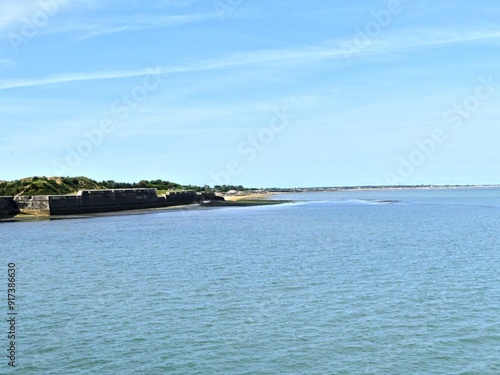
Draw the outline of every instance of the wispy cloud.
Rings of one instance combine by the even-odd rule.
[[[90,73],[78,73],[60,74],[38,79],[29,79],[7,80],[0,81],[0,89],[27,87],[71,82],[81,81],[111,79],[132,77],[149,75],[152,74],[151,68],[146,68],[133,71],[96,72]],[[163,73],[160,71],[156,71],[154,72]]]
[[[86,73],[79,73],[59,74],[43,78],[0,80],[0,90],[81,81],[113,79],[151,75],[152,73],[159,74],[172,74],[186,72],[204,71],[234,68],[244,66],[268,63],[293,64],[312,63],[326,60],[345,59],[345,52],[341,46],[343,41],[336,40],[324,45],[310,46],[293,49],[266,50],[246,53],[238,53],[227,57],[202,61],[196,64],[181,66],[159,66],[154,69],[150,68],[144,68],[126,71],[106,71]],[[388,54],[406,49],[434,47],[485,40],[493,40],[500,39],[500,30],[460,33],[443,30],[427,30],[418,34],[390,36],[384,39],[374,40],[364,49],[358,55],[367,55]]]
[[[122,0],[118,1],[108,0],[83,0],[87,3],[94,9],[108,9],[117,11],[125,9],[131,10],[135,12],[144,10],[145,4],[143,1],[133,0]],[[156,9],[176,9],[188,7],[194,4],[206,2],[207,3],[211,3],[212,0],[157,0],[147,4],[148,7]]]
[[[406,44],[408,48],[445,45],[465,43],[483,40],[492,40],[500,38],[500,30],[483,30],[463,32],[455,30],[436,28],[430,28],[423,30],[407,30],[407,36],[403,35],[392,39],[396,48],[403,48]]]
[[[23,22],[23,19],[39,9],[38,1],[34,0],[27,0],[21,1],[3,0],[0,4],[0,31],[8,30],[8,29],[17,24]]]
[[[101,22],[96,21],[92,23],[88,22],[65,24],[53,29],[52,32],[82,32],[84,33],[73,41],[78,42],[92,38],[117,33],[144,30],[150,29],[174,27],[202,21],[206,20],[213,19],[214,15],[143,15],[141,16],[135,15],[132,17],[120,17],[116,19],[107,19]]]
[[[143,5],[132,1],[125,1],[114,4],[107,2],[103,4],[94,0],[52,0],[59,10],[64,8],[66,15],[39,32],[44,34],[63,33],[73,33],[77,34],[73,42],[77,42],[103,35],[132,31],[160,28],[165,28],[178,26],[215,18],[214,14],[201,15],[197,14],[163,14],[170,9],[177,9],[186,7],[201,0],[176,0],[165,2],[158,2],[151,6],[148,13]],[[11,31],[19,33],[22,25],[30,21],[37,12],[46,12],[49,7],[43,2],[39,0],[23,0],[22,2],[10,0],[1,0],[0,5],[0,32],[4,32],[0,37],[5,38],[7,33]],[[108,10],[113,8],[113,16],[107,16],[103,18],[96,17],[96,10],[105,6]],[[131,15],[130,8],[138,10]]]
[[[71,12],[77,14],[90,9],[94,6],[93,0],[25,0],[21,1],[13,0],[2,0],[0,3],[0,32],[6,32],[10,31],[19,32],[19,28],[24,24],[29,23],[37,24],[37,20],[34,21],[34,17],[40,17],[40,14],[43,14],[49,18],[58,14],[61,9],[65,12]]]

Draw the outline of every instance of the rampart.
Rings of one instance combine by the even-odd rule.
[[[13,216],[19,213],[20,213],[20,211],[13,197],[9,196],[3,197],[5,196],[0,196],[0,218]]]
[[[57,195],[35,196],[26,196],[6,197],[13,200],[18,209],[22,213],[36,215],[68,215],[88,213],[95,213],[165,207],[198,203],[208,199],[222,199],[213,195],[200,194],[193,191],[172,192],[162,196],[158,196],[156,189],[115,189],[111,190],[87,190],[79,191],[77,195]]]

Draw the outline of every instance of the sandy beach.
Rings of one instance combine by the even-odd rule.
[[[267,192],[265,193],[244,194],[242,195],[236,194],[224,195],[224,199],[227,201],[251,200],[263,200],[268,199],[268,198],[277,193],[271,193]]]

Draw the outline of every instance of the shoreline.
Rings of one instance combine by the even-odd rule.
[[[190,204],[188,205],[182,205],[166,207],[149,208],[130,210],[116,211],[93,213],[87,213],[68,215],[38,215],[20,214],[10,217],[0,218],[0,223],[25,222],[60,220],[83,219],[102,217],[133,215],[143,215],[161,211],[176,210],[193,210],[201,207],[197,204]]]
[[[225,207],[259,206],[262,205],[273,205],[288,202],[290,201],[269,200],[265,198],[278,193],[259,193],[257,194],[248,194],[230,197],[233,199],[227,199],[219,202],[215,201],[207,204],[202,204],[196,203],[192,204],[140,209],[117,211],[90,213],[75,214],[69,215],[50,215],[20,214],[10,217],[6,217],[0,218],[0,223],[25,222],[30,222],[60,220],[85,219],[101,217],[123,216],[134,215],[145,215],[164,211],[189,210],[194,210],[210,208]]]
[[[281,194],[281,192],[263,192],[261,193],[253,193],[249,194],[247,193],[240,195],[235,194],[227,195],[223,195],[225,201],[231,202],[245,200],[268,200],[266,199],[272,196],[272,195]]]

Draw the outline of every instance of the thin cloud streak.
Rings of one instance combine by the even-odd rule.
[[[38,10],[37,2],[34,0],[25,0],[21,2],[15,1],[3,0],[0,4],[0,30],[5,30],[18,23],[23,21],[22,20],[37,10]]]
[[[77,22],[66,21],[41,30],[43,34],[55,33],[87,32],[87,34],[75,39],[76,42],[98,36],[103,35],[121,32],[143,30],[155,28],[170,27],[178,26],[216,18],[216,15],[211,14],[203,15],[194,14],[190,15],[171,15],[145,14],[141,16],[136,15],[132,17],[124,15],[116,15],[115,19],[107,17],[103,20],[88,21],[88,14]],[[39,0],[24,0],[21,2],[9,0],[3,0],[0,3],[0,31],[18,31],[17,28],[22,24],[31,19],[36,12],[44,12],[46,8],[42,4]],[[100,5],[89,0],[53,0],[58,6],[66,11],[71,10],[73,15],[78,17],[80,11],[88,11]],[[190,1],[178,0],[174,8],[185,7],[200,0],[194,0]],[[0,38],[5,38],[7,35],[0,35]],[[124,7],[122,2],[119,9]],[[173,3],[168,6],[172,7]]]
[[[261,51],[235,55],[226,58],[207,60],[195,65],[179,67],[159,66],[154,68],[145,68],[129,71],[108,71],[88,73],[79,73],[61,74],[38,79],[28,79],[4,80],[0,81],[0,90],[82,81],[126,78],[156,74],[168,74],[225,69],[257,64],[278,62],[283,63],[308,63],[326,60],[342,59],[346,58],[345,51],[339,46],[343,45],[338,41],[327,46],[306,47],[298,49],[286,49],[270,51]],[[483,40],[500,39],[500,31],[490,31],[472,32],[461,35],[453,35],[444,31],[438,37],[435,31],[419,37],[399,37],[373,41],[365,48],[356,53],[356,55],[372,55],[388,53],[403,49],[433,47]]]
[[[2,0],[0,3],[0,31],[8,31],[19,32],[19,26],[28,22],[32,22],[34,16],[38,13],[44,13],[51,17],[53,16],[53,10],[57,15],[61,9],[65,11],[63,12],[74,11],[78,11],[84,9],[88,9],[92,4],[91,0],[55,0],[51,1],[29,0],[18,1],[10,0]],[[5,37],[5,35],[1,35],[0,37]]]
[[[83,31],[90,31],[85,34],[75,39],[73,43],[81,42],[88,39],[105,35],[151,29],[158,29],[168,27],[174,27],[209,20],[214,18],[214,16],[208,15],[187,15],[165,16],[152,16],[150,15],[141,19],[135,18],[125,18],[115,21],[106,20],[107,25],[103,25],[99,23],[89,24],[82,23],[78,24],[64,25],[51,31],[55,33],[65,33]]]

